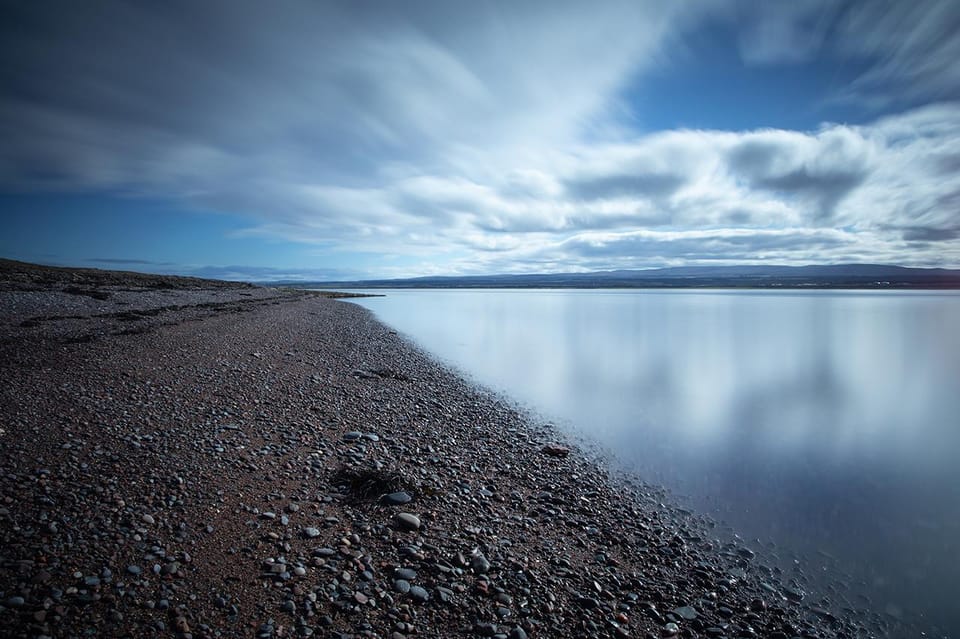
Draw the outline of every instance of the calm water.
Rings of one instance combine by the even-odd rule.
[[[682,501],[729,524],[745,537],[774,542],[781,557],[801,556],[810,570],[835,577],[839,569],[850,573],[853,591],[869,595],[874,609],[897,615],[921,614],[960,638],[960,377],[960,297],[957,293],[511,290],[401,290],[358,302],[374,311],[378,317],[480,383],[502,391],[575,433],[613,452],[614,462],[644,480],[668,486]]]

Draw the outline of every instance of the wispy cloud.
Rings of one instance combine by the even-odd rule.
[[[825,3],[638,3],[385,3],[374,8],[350,3],[285,3],[282,11],[259,3],[212,2],[147,8],[122,2],[102,2],[99,11],[53,12],[33,3],[14,6],[0,31],[2,65],[0,186],[12,189],[99,189],[180,199],[202,209],[244,214],[252,222],[233,236],[283,239],[336,253],[403,256],[402,268],[381,264],[379,274],[415,275],[438,268],[465,271],[660,265],[667,262],[774,259],[785,262],[877,260],[929,264],[960,264],[956,239],[960,180],[960,87],[957,15],[949,3]],[[736,24],[742,58],[749,64],[801,64],[826,53],[863,67],[841,97],[858,100],[943,100],[938,104],[888,114],[856,126],[826,123],[810,130],[677,130],[640,134],[630,128],[621,99],[625,90],[643,91],[643,75],[669,57],[668,50],[689,28],[720,17]]]

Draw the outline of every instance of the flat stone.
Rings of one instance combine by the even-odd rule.
[[[404,491],[399,491],[388,495],[384,495],[381,501],[388,505],[400,505],[408,503],[412,500],[412,496],[408,493]]]
[[[400,527],[409,530],[418,530],[421,526],[421,521],[417,516],[410,513],[401,512],[396,515],[396,519]]]
[[[570,448],[557,444],[547,444],[540,451],[550,456],[561,458],[569,456],[570,452]]]
[[[343,435],[343,439],[348,442],[355,441],[359,440],[363,435],[360,431],[349,431]]]
[[[302,531],[303,535],[307,538],[313,538],[317,537],[321,534],[319,529],[312,527],[305,527]]]
[[[671,611],[678,616],[686,620],[692,620],[697,618],[697,612],[693,607],[689,606],[684,606],[676,608]]]
[[[410,597],[415,601],[421,603],[426,602],[429,598],[429,593],[423,588],[419,586],[411,586],[409,593]]]
[[[409,581],[416,579],[417,575],[416,571],[410,568],[397,568],[394,572],[395,578],[402,579]]]
[[[141,521],[144,523],[151,525],[155,523],[154,519],[151,515],[147,514],[143,514],[141,517]]]

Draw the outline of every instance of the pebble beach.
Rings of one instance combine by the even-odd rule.
[[[0,637],[376,637],[394,639],[425,637],[677,637],[851,638],[897,635],[884,618],[812,592],[802,566],[788,572],[767,564],[757,543],[721,537],[712,521],[676,506],[662,489],[617,477],[601,462],[501,396],[478,388],[438,363],[355,304],[316,292],[159,276],[50,268],[2,262],[0,277]]]

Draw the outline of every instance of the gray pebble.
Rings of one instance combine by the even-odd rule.
[[[418,517],[410,513],[401,512],[397,514],[396,519],[401,528],[408,530],[418,530],[421,526],[421,522]]]

